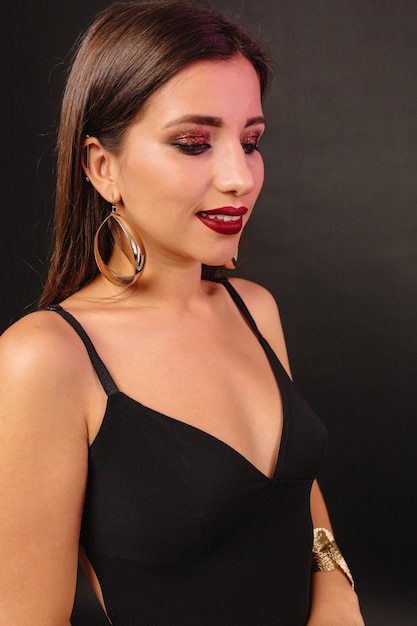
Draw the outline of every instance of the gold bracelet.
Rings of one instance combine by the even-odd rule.
[[[348,566],[339,549],[332,534],[328,529],[322,528],[315,528],[313,531],[313,549],[312,572],[323,571],[330,571],[339,567],[347,578],[354,590],[354,583],[353,578]]]

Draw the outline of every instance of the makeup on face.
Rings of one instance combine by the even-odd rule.
[[[169,123],[166,127],[181,125],[188,122],[198,126],[182,130],[173,138],[172,145],[185,154],[192,156],[201,154],[210,149],[212,138],[212,133],[207,129],[201,126],[206,126],[214,128],[222,128],[223,124],[222,118],[207,116],[195,116],[191,115],[176,119]],[[241,138],[241,144],[243,149],[246,154],[250,154],[254,151],[259,149],[259,141],[264,129],[265,124],[265,120],[263,116],[259,116],[248,120],[244,131]],[[258,127],[246,130],[249,126]]]
[[[155,263],[202,263],[215,266],[224,264],[236,250],[239,237],[249,218],[263,182],[263,163],[258,147],[265,125],[260,96],[259,79],[254,69],[246,59],[237,57],[226,61],[200,61],[184,68],[151,96],[148,105],[126,134],[123,151],[117,158],[118,183],[126,216],[141,235],[149,257]]]

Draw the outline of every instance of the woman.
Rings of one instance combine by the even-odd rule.
[[[214,12],[185,2],[117,4],[100,14],[78,46],[64,95],[59,135],[55,249],[39,310],[16,322],[1,338],[0,495],[1,499],[0,622],[17,626],[68,626],[75,591],[78,554],[112,626],[145,625],[355,625],[363,624],[347,566],[332,540],[330,522],[315,478],[327,443],[324,429],[292,384],[278,312],[272,296],[262,287],[244,280],[219,278],[221,266],[232,267],[241,235],[263,183],[263,165],[258,146],[265,125],[261,100],[270,79],[266,51],[249,35]]]

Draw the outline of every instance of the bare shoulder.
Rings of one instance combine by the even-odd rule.
[[[276,301],[273,295],[266,288],[259,284],[245,279],[236,277],[229,280],[242,298],[254,317],[258,315],[262,317],[276,316],[279,315]]]
[[[76,364],[82,352],[82,346],[71,327],[54,313],[47,311],[40,311],[29,314],[17,321],[4,332],[0,338],[0,369],[8,376],[28,376],[41,378],[45,375],[55,377],[66,374],[72,368],[76,369]]]
[[[260,331],[270,344],[288,373],[290,373],[290,369],[285,341],[277,302],[271,292],[264,287],[254,282],[244,279],[235,277],[230,279],[230,282],[239,294],[253,317]]]
[[[39,404],[64,407],[63,398],[71,394],[73,398],[73,409],[81,406],[81,395],[86,387],[86,372],[91,369],[88,356],[81,341],[71,327],[55,313],[47,311],[40,311],[29,314],[12,325],[0,336],[0,387],[3,406],[18,399],[20,405],[32,403],[33,410]],[[29,414],[35,414],[34,410]]]

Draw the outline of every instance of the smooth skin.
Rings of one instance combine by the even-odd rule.
[[[108,153],[94,136],[86,140],[89,156],[87,175],[94,186],[139,231],[148,256],[144,273],[136,285],[122,290],[100,277],[62,303],[82,323],[120,389],[143,404],[207,431],[240,452],[265,475],[271,476],[276,464],[282,429],[282,408],[279,390],[264,352],[222,285],[200,280],[201,262],[220,266],[233,256],[241,235],[221,235],[208,228],[196,217],[197,212],[228,206],[248,208],[243,224],[248,220],[263,182],[263,164],[257,145],[264,128],[258,78],[250,62],[239,56],[227,61],[201,61],[186,67],[150,97],[144,110],[128,130],[120,154]],[[98,433],[107,401],[81,340],[67,323],[52,312],[36,312],[15,323],[0,339],[0,583],[0,625],[27,626],[69,626],[76,582],[79,532],[87,474],[87,449]],[[342,573],[337,571],[314,574],[312,611],[308,626],[362,626],[357,597]],[[289,364],[277,306],[269,291],[253,283],[238,278],[232,280],[262,331],[289,373]],[[311,505],[314,526],[331,527],[323,499],[316,483],[312,490]],[[93,570],[83,561],[100,599],[100,591]]]

